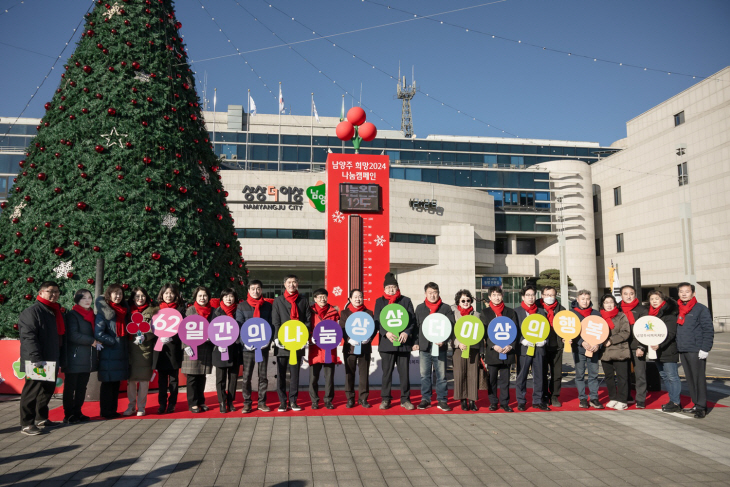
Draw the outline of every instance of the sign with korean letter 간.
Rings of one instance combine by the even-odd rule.
[[[193,353],[190,357],[191,360],[198,360],[198,354],[197,350],[199,346],[205,343],[208,339],[208,331],[209,323],[207,319],[199,315],[192,315],[185,318],[182,322],[180,326],[179,334],[181,341],[192,349]]]
[[[208,330],[208,337],[213,344],[227,350],[221,353],[221,360],[225,361],[229,361],[229,354],[227,348],[235,343],[240,336],[240,332],[238,324],[236,320],[226,315],[222,315],[214,319],[209,323]]]

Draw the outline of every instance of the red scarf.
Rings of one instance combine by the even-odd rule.
[[[72,309],[81,315],[83,319],[91,324],[93,331],[94,323],[94,313],[92,309],[88,308],[84,308],[78,304],[75,304]]]
[[[503,312],[505,308],[505,305],[502,301],[499,305],[495,306],[490,300],[489,306],[494,312],[497,317],[501,317]]]
[[[235,316],[235,312],[237,307],[237,303],[234,302],[231,306],[227,305],[221,300],[220,305],[220,307],[224,312],[227,316],[234,318]]]
[[[289,302],[291,306],[290,319],[295,320],[299,320],[299,311],[297,306],[296,301],[299,296],[298,290],[291,294],[287,291],[284,291],[284,295],[285,299]]]
[[[431,303],[427,300],[424,301],[425,305],[429,308],[430,312],[429,314],[433,314],[437,312],[440,307],[442,303],[442,301],[440,297],[436,303]]]
[[[260,308],[264,301],[263,296],[258,299],[253,298],[249,295],[247,295],[247,299],[246,301],[254,310],[253,318],[254,317],[260,317]]]
[[[549,322],[551,327],[553,326],[553,322],[556,308],[557,308],[558,304],[559,304],[557,300],[552,304],[551,305],[547,305],[543,300],[540,300],[540,303],[547,313]]]
[[[206,319],[208,319],[213,309],[209,301],[207,305],[203,306],[199,305],[196,300],[193,305],[196,311],[196,313]]]
[[[354,313],[354,312],[358,312],[365,311],[366,309],[364,302],[362,305],[356,307],[350,302],[348,302],[347,309]]]
[[[394,295],[389,295],[384,293],[383,296],[388,302],[388,304],[394,304],[396,300],[400,297],[401,297],[401,293],[399,289],[398,289]]]
[[[531,306],[527,306],[525,302],[523,300],[521,303],[521,307],[530,314],[534,314],[537,313],[537,308],[538,310],[537,304],[535,303]]]
[[[692,299],[685,304],[682,300],[678,300],[679,311],[679,315],[677,319],[677,323],[683,326],[686,315],[690,312],[697,302],[696,296],[692,298]]]
[[[626,314],[629,324],[633,326],[635,322],[635,318],[632,311],[639,303],[639,300],[635,297],[634,300],[629,303],[622,301],[621,304],[621,310]]]
[[[132,307],[131,310],[132,313],[137,312],[141,313],[142,312],[147,308],[149,307],[149,303],[147,303],[141,306],[137,306],[135,303]]]
[[[583,309],[579,307],[574,307],[573,310],[584,318],[588,317],[592,312],[593,311],[591,307],[584,309]]]
[[[612,319],[616,317],[619,311],[619,307],[615,307],[612,311],[600,310],[601,315],[607,323],[610,329],[613,330],[615,326],[615,325],[612,320]]]
[[[117,337],[122,337],[126,335],[125,322],[128,309],[120,303],[119,304],[111,302],[108,302],[108,305],[115,311],[116,315],[116,333]]]
[[[178,303],[176,302],[171,303],[167,303],[163,301],[164,302],[160,303],[160,309],[168,309],[166,308],[177,309],[178,307]]]
[[[56,322],[57,330],[58,335],[65,335],[65,324],[61,310],[61,306],[57,303],[53,303],[37,295],[37,300],[52,310],[54,314]]]
[[[324,305],[326,306],[320,307],[316,302],[313,307],[314,310],[317,314],[320,320],[324,320],[331,306],[328,302]]]
[[[658,316],[659,311],[661,310],[666,303],[667,302],[663,301],[659,304],[659,306],[655,308],[653,306],[649,306],[648,312],[650,316]]]
[[[461,316],[465,316],[470,315],[473,311],[473,306],[469,306],[471,307],[465,309],[460,306],[457,307],[457,308],[460,313]]]

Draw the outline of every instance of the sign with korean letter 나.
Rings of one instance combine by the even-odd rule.
[[[635,321],[632,331],[635,338],[642,344],[648,346],[648,359],[657,360],[656,350],[652,349],[651,346],[659,345],[664,342],[667,336],[667,328],[665,323],[657,317],[651,316],[644,316]]]
[[[483,339],[485,332],[485,328],[482,321],[477,316],[471,315],[467,315],[459,318],[455,323],[454,330],[455,338],[460,342],[466,345],[466,349],[462,351],[462,358],[469,358],[470,348],[471,346],[478,345]]]
[[[298,365],[296,352],[305,346],[309,339],[309,331],[302,321],[294,320],[289,320],[281,325],[278,332],[278,338],[280,343],[290,352],[289,359],[289,365]]]
[[[581,338],[593,347],[597,346],[605,342],[609,335],[609,328],[607,322],[600,316],[589,315],[582,320],[581,325]],[[593,352],[586,350],[584,355],[588,357],[593,357]]]
[[[380,323],[386,331],[394,334],[397,338],[391,343],[396,347],[401,346],[401,344],[398,338],[399,334],[407,328],[410,318],[406,309],[401,305],[393,303],[384,307],[380,315]]]
[[[240,331],[238,323],[235,319],[223,314],[214,319],[209,323],[208,330],[208,338],[213,344],[226,350],[221,352],[221,361],[229,361],[228,347],[234,344],[240,335]]]
[[[264,361],[261,349],[268,346],[273,336],[273,332],[270,324],[265,319],[258,317],[253,317],[244,322],[240,330],[241,341],[248,347],[254,348],[255,358],[256,363]]]
[[[517,328],[515,323],[509,318],[503,316],[492,319],[487,328],[488,337],[494,344],[503,348],[513,343],[517,336]],[[507,355],[503,353],[499,353],[499,360],[507,360]]]
[[[193,352],[189,359],[193,360],[198,360],[198,347],[208,341],[208,331],[209,323],[207,319],[199,315],[192,315],[185,318],[180,325],[179,335],[182,342],[191,348]]]
[[[331,350],[337,348],[342,339],[342,327],[336,322],[332,320],[321,320],[315,327],[313,331],[313,342],[321,349],[325,350],[325,363],[332,363],[331,356]]]
[[[424,320],[421,327],[421,332],[428,341],[432,342],[432,356],[437,358],[439,355],[440,347],[436,344],[445,342],[451,336],[452,328],[452,324],[446,316],[440,313],[434,313],[427,316]]]
[[[350,339],[358,342],[358,344],[354,347],[353,354],[358,355],[362,353],[361,348],[362,342],[373,336],[375,329],[374,319],[367,313],[363,312],[355,312],[349,316],[346,322],[345,329]]]
[[[152,323],[153,332],[158,338],[153,350],[160,352],[164,345],[161,339],[172,337],[178,333],[179,326],[183,319],[179,311],[172,308],[160,309],[153,317]]]
[[[536,313],[528,316],[524,319],[521,325],[521,330],[523,338],[534,345],[529,347],[526,352],[528,356],[534,356],[535,350],[534,344],[546,340],[550,332],[550,325],[548,319],[542,315]]]
[[[553,321],[553,327],[557,335],[561,338],[565,340],[564,352],[571,353],[572,349],[570,342],[579,336],[581,331],[581,322],[577,314],[568,310],[564,310],[555,314]]]

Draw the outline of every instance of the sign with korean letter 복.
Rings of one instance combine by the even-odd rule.
[[[255,362],[258,363],[263,361],[262,349],[268,346],[273,336],[273,332],[270,324],[265,319],[258,317],[253,317],[244,322],[240,330],[241,341],[248,347],[254,348],[255,358]]]
[[[407,328],[410,319],[407,311],[403,306],[394,303],[384,307],[380,315],[380,323],[386,331],[394,334],[397,338],[391,343],[396,347],[401,346],[401,344],[398,338],[399,334]]]
[[[325,350],[325,363],[332,363],[331,356],[331,350],[337,348],[342,339],[342,327],[336,322],[332,320],[321,320],[315,327],[313,331],[313,342],[321,349]]]
[[[213,344],[226,350],[221,352],[221,361],[229,361],[228,347],[234,344],[239,337],[240,333],[238,322],[233,318],[226,315],[222,315],[214,319],[209,323],[208,330],[208,338]]]
[[[466,345],[466,349],[462,351],[462,358],[469,358],[470,348],[472,346],[478,345],[483,339],[485,332],[485,328],[482,321],[477,316],[471,315],[467,315],[459,318],[456,322],[454,328],[454,334],[456,339],[461,343]]]
[[[528,347],[526,354],[529,356],[534,356],[535,350],[534,344],[541,342],[547,339],[550,332],[550,325],[548,319],[541,315],[536,313],[528,316],[524,319],[521,325],[521,331],[524,339],[533,344],[533,346]]]
[[[553,321],[553,327],[557,335],[561,338],[565,340],[564,352],[571,353],[572,349],[570,341],[573,340],[579,336],[581,331],[581,322],[577,314],[568,310],[564,310],[555,314]]]
[[[179,311],[172,308],[166,308],[158,311],[153,317],[152,324],[153,332],[158,338],[154,348],[155,351],[162,351],[164,344],[160,338],[168,338],[172,337],[178,333],[179,326],[183,319]]]
[[[609,328],[607,322],[600,316],[589,315],[582,320],[581,325],[581,338],[592,346],[597,346],[605,342],[609,335]],[[593,357],[593,352],[586,350],[584,355],[588,357]]]
[[[354,348],[353,354],[358,355],[362,353],[361,348],[362,342],[373,336],[375,329],[374,319],[367,313],[363,312],[355,312],[349,316],[346,322],[345,329],[350,339],[359,342]]]
[[[290,352],[289,359],[289,365],[298,365],[296,352],[305,346],[309,339],[309,331],[302,321],[294,320],[289,320],[281,325],[278,332],[278,338],[280,343]]]
[[[432,348],[431,355],[438,358],[440,348],[436,343],[442,343],[449,339],[451,335],[452,329],[451,323],[447,317],[440,313],[434,313],[427,316],[424,320],[421,327],[421,332],[427,340],[432,341]]]
[[[503,316],[494,318],[489,324],[487,328],[488,338],[496,345],[503,348],[513,343],[517,336],[517,328],[515,323],[509,318]],[[507,355],[503,353],[499,353],[499,360],[507,360]]]
[[[645,316],[637,319],[633,327],[632,332],[637,340],[642,344],[648,346],[648,359],[657,360],[656,350],[652,349],[651,346],[659,345],[664,342],[667,336],[667,328],[665,323],[657,317],[651,316]]]
[[[179,335],[182,342],[191,348],[193,352],[189,359],[194,360],[198,360],[198,347],[203,344],[208,340],[208,331],[209,323],[207,319],[199,315],[192,315],[185,318],[180,325]]]

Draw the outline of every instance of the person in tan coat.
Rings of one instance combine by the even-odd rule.
[[[625,399],[628,393],[628,380],[631,351],[629,345],[629,340],[631,336],[631,330],[628,319],[618,306],[615,297],[610,294],[606,294],[601,297],[600,314],[608,324],[610,330],[608,339],[604,343],[601,360],[609,395],[609,401],[606,407],[621,410],[628,408]]]

